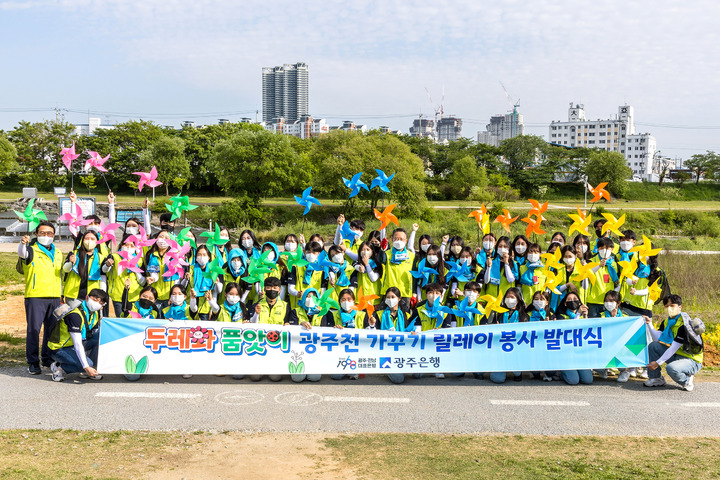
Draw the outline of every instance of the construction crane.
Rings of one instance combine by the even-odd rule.
[[[441,119],[444,117],[444,87],[443,85],[441,102],[439,105],[435,105],[433,101],[430,93],[427,87],[425,87],[426,92],[428,96],[430,102],[433,108],[435,115],[434,120],[435,118],[434,128],[437,133],[438,115],[439,115]]]
[[[520,105],[519,98],[515,101],[512,100],[512,98],[501,80],[499,83],[503,89],[506,96],[509,102],[513,107],[512,114],[513,116],[512,129],[511,133],[512,137],[516,137],[517,114],[518,116],[517,109]]]

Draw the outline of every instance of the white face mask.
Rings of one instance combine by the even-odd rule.
[[[310,309],[314,308],[316,304],[315,302],[315,298],[313,297],[307,297],[305,301],[305,304],[306,308]]]
[[[316,263],[318,256],[317,254],[313,253],[310,253],[306,254],[306,260],[310,263]]]
[[[490,240],[486,240],[488,241],[483,241],[483,246],[484,250],[489,251],[490,251],[494,248],[495,242],[494,242]]]
[[[540,255],[536,253],[531,253],[527,255],[527,260],[531,263],[535,263],[539,261],[540,257]]]
[[[274,251],[270,251],[269,256],[268,254],[267,260],[270,262],[274,262],[275,260],[275,253]]]
[[[617,304],[616,302],[604,302],[604,306],[606,310],[611,312],[616,309]]]
[[[46,247],[53,243],[54,238],[53,237],[43,236],[39,236],[41,237],[37,237],[38,243],[42,244],[41,245]]]
[[[97,244],[98,243],[94,240],[92,240],[88,239],[83,241],[83,247],[84,245],[86,251],[90,251],[94,250]]]
[[[243,262],[240,260],[233,260],[231,263],[234,270],[236,271],[242,268]]]
[[[612,250],[605,248],[607,249],[598,250],[598,254],[601,259],[609,259],[612,254]]]
[[[515,250],[517,254],[521,255],[524,254],[527,249],[527,246],[525,245],[519,244],[515,246]]]
[[[172,295],[170,298],[171,303],[174,305],[178,306],[182,304],[185,300],[184,296],[182,295]]]
[[[210,257],[204,256],[199,256],[197,257],[196,258],[196,262],[202,267],[203,267],[208,264],[209,258]]]
[[[469,304],[472,304],[476,302],[477,298],[477,292],[471,291],[468,291],[464,292],[464,294],[466,299],[467,299]]]
[[[324,243],[323,241],[317,240],[317,242],[320,246],[320,247],[324,249]]]
[[[393,242],[393,246],[395,249],[396,250],[401,251],[405,249],[406,243],[406,242],[399,240],[397,240]]]
[[[429,263],[431,265],[436,265],[438,262],[438,256],[436,255],[427,255],[426,260],[427,258],[427,263]]]
[[[240,299],[241,298],[237,295],[227,295],[226,298],[227,303],[230,305],[234,305],[238,303]]]
[[[511,309],[516,307],[517,303],[517,299],[508,297],[508,298],[505,299],[505,306]]]
[[[569,266],[574,265],[576,258],[574,257],[566,257],[562,259],[565,263],[565,264]]]
[[[533,307],[537,310],[544,310],[546,305],[546,302],[541,300],[533,300]]]
[[[342,254],[337,254],[332,257],[332,262],[338,264],[342,264],[344,261],[344,255]]]
[[[87,231],[91,231],[96,232],[96,233],[100,231],[100,227],[97,225],[88,225],[86,228]]]
[[[101,310],[102,309],[102,305],[98,302],[90,298],[87,299],[86,305],[89,311],[92,312],[96,312]]]
[[[157,246],[161,249],[164,249],[168,247],[168,244],[166,240],[162,238],[161,238],[156,241]]]
[[[502,257],[507,254],[509,253],[509,249],[505,248],[498,248],[497,250],[498,256]]]
[[[359,239],[362,237],[363,233],[362,231],[354,230],[352,230],[355,235],[356,238]]]
[[[463,265],[471,265],[472,261],[472,259],[470,258],[461,258],[460,260],[460,264]]]
[[[248,250],[252,248],[254,243],[253,244],[253,240],[249,238],[246,239],[242,240],[241,244],[243,245],[241,246],[247,250]]]
[[[555,243],[559,246],[557,247],[560,248],[565,244],[563,240],[559,239],[554,239],[556,240],[552,240],[551,243]]]
[[[396,297],[392,297],[394,298],[387,298],[385,299],[385,303],[389,308],[393,308],[398,305],[399,299]]]
[[[434,305],[435,301],[435,300],[440,296],[434,293],[430,293],[432,294],[427,294],[426,297],[428,304]]]
[[[430,243],[425,243],[427,244],[421,244],[420,247],[423,252],[427,252],[427,251],[431,245]]]
[[[221,236],[220,239],[221,240],[224,242],[225,242],[229,241],[229,237],[225,236]]]
[[[455,255],[459,255],[462,250],[462,246],[458,245],[455,245],[450,248],[451,252],[455,254]]]
[[[681,312],[681,308],[677,306],[672,306],[674,307],[666,307],[665,310],[666,314],[668,318],[672,318],[676,316]]]
[[[291,242],[286,242],[284,246],[285,250],[286,251],[291,252],[295,252],[297,249],[297,243]]]
[[[582,254],[584,254],[586,253],[588,249],[588,245],[584,244],[579,245],[579,247]]]
[[[138,227],[127,227],[124,232],[130,235],[136,235],[140,232],[139,231]]]
[[[621,249],[626,252],[627,252],[634,247],[631,241],[621,241],[620,244]]]
[[[354,306],[354,302],[352,301],[343,301],[339,303],[343,311],[349,312],[352,308]]]
[[[367,250],[363,250],[361,253],[362,258],[363,258],[367,259],[371,257],[372,253],[372,251]]]

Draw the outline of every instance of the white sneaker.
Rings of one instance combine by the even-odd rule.
[[[638,371],[637,373],[637,368],[633,368],[629,370],[630,374],[630,377],[635,378],[637,377]]]
[[[546,382],[550,382],[552,381],[552,377],[548,376],[547,374],[543,374],[542,380]]]
[[[694,390],[694,375],[693,375],[691,376],[690,376],[688,381],[686,385],[682,387],[683,389],[684,390],[689,392]]]
[[[100,380],[103,378],[102,375],[98,374],[94,376],[91,376],[84,372],[82,372],[79,374],[79,378],[83,379]]]
[[[190,374],[183,374],[182,377],[183,379],[187,379],[192,378],[192,375]]]
[[[65,373],[61,366],[56,363],[58,362],[53,362],[50,367],[52,372],[52,380],[56,382],[61,382],[63,381],[65,377]]]
[[[442,379],[446,378],[444,377],[446,376],[442,373],[436,373],[435,376],[435,378]]]
[[[599,376],[602,379],[607,379],[608,377],[608,370],[606,369],[601,369],[595,371]]]
[[[649,379],[645,383],[644,381],[644,386],[649,387],[660,387],[666,385],[666,381],[665,381],[664,377],[660,376],[661,377]]]
[[[625,383],[629,380],[631,373],[629,370],[625,370],[619,374],[618,379],[617,377],[617,382],[621,383]]]
[[[642,379],[648,379],[649,377],[647,370],[644,370],[639,373],[639,377]]]

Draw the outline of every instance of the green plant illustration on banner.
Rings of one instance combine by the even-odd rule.
[[[291,360],[288,365],[288,369],[290,374],[300,374],[304,373],[304,369],[305,365],[303,360],[302,362],[302,356],[304,352],[295,352],[293,349]]]
[[[144,374],[147,370],[148,364],[148,360],[147,356],[142,357],[137,363],[132,355],[128,355],[125,360],[126,373],[131,374]]]

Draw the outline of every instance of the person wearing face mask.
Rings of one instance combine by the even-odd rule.
[[[551,321],[557,319],[549,307],[549,295],[545,292],[538,291],[534,293],[528,321]],[[546,382],[550,382],[556,374],[555,372],[533,371],[532,374],[534,378],[539,379]],[[557,375],[555,379],[560,379]]]
[[[410,317],[410,322],[415,324],[415,330],[416,332],[433,330],[450,327],[450,316],[441,310],[442,302],[443,287],[436,283],[429,283],[424,287],[426,300],[417,304]],[[444,373],[435,373],[435,378],[444,378]],[[412,374],[416,378],[421,378],[423,374]]]
[[[564,319],[587,318],[588,310],[586,306],[582,304],[576,287],[572,285],[567,288],[565,297],[563,298],[558,307],[557,319],[563,320]],[[582,370],[564,370],[559,372],[562,379],[566,383],[570,385],[576,385],[580,383],[585,384],[591,384],[593,381],[593,375],[592,370],[588,369]]]
[[[582,265],[586,264],[590,261],[591,257],[591,253],[589,247],[589,237],[582,234],[578,234],[573,240],[573,246],[575,249],[576,254]]]
[[[250,308],[252,315],[249,322],[253,323],[279,325],[289,325],[290,310],[289,305],[280,298],[281,286],[281,282],[279,278],[271,276],[265,279],[264,288],[264,293],[261,300]],[[282,375],[268,375],[270,380],[276,382],[282,380]],[[251,381],[260,381],[263,375],[250,375]],[[243,375],[233,375],[233,379],[242,379]]]
[[[123,230],[123,241],[120,243],[123,244],[126,236],[139,234],[139,227],[141,223],[141,220],[135,217],[133,217],[126,220]],[[110,191],[107,198],[108,200],[108,206],[109,212],[108,216],[109,224],[116,223],[116,198],[112,191]],[[149,220],[144,226],[146,231],[149,232]],[[144,204],[145,213],[147,210],[147,204]],[[147,198],[145,202],[148,202]]]
[[[530,243],[525,235],[519,235],[514,238],[511,247],[511,254],[513,258],[519,267],[523,266],[526,262],[526,258],[527,248]]]
[[[476,256],[476,261],[479,266],[484,269],[487,264],[488,260],[494,258],[496,254],[495,250],[496,242],[496,236],[491,232],[484,235],[482,239],[482,248],[480,248]]]
[[[456,262],[460,257],[462,251],[465,246],[464,240],[459,236],[453,236],[451,239],[449,235],[445,235],[443,238],[443,242],[441,245],[441,250],[444,255],[444,260],[447,262],[451,261]]]
[[[445,263],[440,247],[433,245],[428,250],[424,260],[424,267],[435,270],[438,274],[432,273],[429,274],[426,282],[424,278],[414,278],[416,285],[414,289],[414,297],[418,301],[422,301],[426,300],[424,287],[429,283],[438,283],[444,288],[442,296],[444,302],[447,297],[448,292],[447,288],[446,273]],[[416,272],[418,267],[414,269]]]
[[[140,315],[140,318],[150,318],[157,319],[162,318],[162,312],[158,309],[156,304],[157,296],[157,292],[154,287],[148,285],[142,288],[138,298],[135,302],[130,302],[126,294],[123,295],[122,307],[123,317],[133,317],[132,313]]]
[[[622,317],[623,315],[619,307],[620,305],[620,297],[617,291],[609,289],[603,297],[603,302],[601,306],[601,310],[599,314],[594,316],[592,314],[592,310],[590,306],[588,306],[588,315],[592,318],[609,318]],[[597,369],[596,372],[602,379],[608,379],[608,369]],[[622,379],[620,375],[617,380],[621,382],[626,382],[627,378]]]
[[[146,282],[145,278],[142,271],[134,272],[126,268],[120,266],[120,262],[125,260],[125,256],[131,260],[137,258],[137,267],[143,269],[143,260],[142,253],[136,249],[133,239],[130,235],[125,235],[121,244],[121,250],[109,256],[103,261],[101,269],[106,276],[108,284],[108,293],[113,307],[114,315],[119,318],[122,314],[123,300],[123,296],[126,292],[130,302],[135,302],[138,298],[141,290]]]
[[[384,254],[378,247],[377,251],[369,242],[363,242],[358,249],[358,260],[354,263],[353,270],[350,276],[350,286],[363,292],[363,295],[375,295],[379,298],[370,301],[373,305],[377,305],[380,301],[382,284],[382,264],[378,258],[381,254],[384,259]]]
[[[418,245],[419,243],[419,248],[416,253],[413,263],[412,270],[417,272],[418,265],[421,260],[425,259],[427,254],[427,250],[431,248],[433,244],[431,236],[427,234],[424,234],[419,237]],[[418,279],[414,278],[413,283],[413,292],[417,292],[418,283]]]
[[[588,279],[578,280],[579,274],[574,267],[577,262],[577,258],[575,248],[569,245],[565,245],[560,249],[562,261],[564,267],[564,274],[563,283],[557,287],[559,294],[551,291],[550,307],[551,311],[556,312],[559,304],[565,296],[567,290],[570,286],[574,286],[579,293],[582,302],[585,300],[587,290],[590,285]]]
[[[302,294],[299,300],[296,308],[291,310],[288,322],[292,325],[301,325],[304,329],[309,330],[314,326],[331,327],[335,326],[333,316],[328,314],[323,316],[319,315],[320,307],[317,302],[320,296],[319,292],[314,288],[307,288]],[[315,382],[321,379],[321,374],[292,374],[291,379],[295,382],[301,382],[305,380]]]
[[[494,297],[502,297],[507,289],[515,285],[516,280],[519,276],[518,264],[513,260],[510,254],[510,241],[507,236],[503,236],[498,239],[494,257],[487,256],[483,272],[481,272],[484,284],[484,294],[490,295]]]
[[[315,233],[310,238],[308,243],[312,242],[316,242],[320,245],[321,249],[318,259],[321,262],[327,259],[327,252],[325,249],[325,243],[321,234]],[[307,243],[302,246],[304,251],[307,245]]]
[[[413,225],[409,243],[405,229],[400,228],[396,228],[392,235],[392,247],[384,266],[384,275],[382,291],[386,292],[389,287],[394,286],[400,290],[403,300],[408,306],[413,293],[412,289],[413,283],[413,277],[411,273],[414,260],[415,251],[413,246],[415,234],[419,227],[418,223]]]
[[[65,303],[72,305],[85,299],[88,291],[97,288],[103,290],[107,290],[103,280],[103,273],[101,268],[102,262],[101,254],[98,247],[98,234],[91,230],[82,235],[79,248],[75,251],[68,254],[63,269],[66,274],[64,289]]]
[[[26,356],[29,374],[37,375],[41,373],[41,364],[47,367],[51,364],[50,352],[47,346],[48,338],[54,321],[53,312],[61,303],[63,276],[63,253],[54,245],[55,228],[53,224],[47,221],[40,221],[36,229],[36,238],[31,240],[29,236],[23,236],[18,247],[18,263],[16,267],[24,276],[25,287],[24,294],[24,303],[27,326],[26,345]],[[42,346],[40,342],[40,329],[44,326]]]
[[[482,294],[482,287],[480,283],[472,281],[465,284],[463,288],[462,300],[467,300],[467,306],[470,308],[477,308],[479,299]],[[453,316],[450,320],[450,327],[467,327],[480,325],[483,318],[483,314],[470,313],[468,318]]]
[[[620,295],[623,300],[621,308],[626,314],[631,315],[652,316],[652,302],[649,298],[648,279],[651,272],[651,267],[640,259],[638,253],[629,251],[635,247],[636,241],[636,234],[631,230],[625,230],[620,240],[620,250],[617,255],[620,272],[623,275],[625,267],[620,262],[631,262],[635,258],[637,262],[637,268],[627,276],[620,286]]]
[[[416,330],[415,321],[411,319],[411,313],[403,309],[400,302],[401,298],[399,289],[395,287],[390,287],[385,294],[383,300],[373,315],[375,318],[375,326],[386,331],[407,332],[413,334]],[[405,375],[401,373],[387,374],[390,381],[395,384],[403,383],[405,379]]]
[[[146,284],[155,286],[158,294],[157,304],[159,309],[162,310],[168,305],[169,301],[171,287],[181,282],[183,278],[179,273],[175,273],[171,276],[164,276],[168,271],[166,264],[166,255],[169,251],[170,247],[170,234],[163,230],[158,233],[155,239],[156,241],[147,252],[144,259]]]
[[[200,245],[197,250],[194,264],[190,266],[185,275],[185,280],[192,294],[192,298],[197,298],[197,314],[199,320],[209,320],[213,310],[212,303],[216,304],[216,292],[212,278],[206,276],[212,257],[210,251],[206,245]]]
[[[341,309],[333,309],[329,311],[327,315],[333,317],[327,321],[334,323],[335,328],[342,329],[375,329],[376,317],[369,317],[365,311],[359,311],[354,309],[355,303],[355,295],[351,289],[345,289],[340,292],[338,303]],[[331,374],[330,377],[334,380],[340,380],[346,377],[356,381],[360,376],[357,374]]]
[[[524,304],[531,304],[534,293],[538,291],[544,291],[545,287],[546,277],[545,273],[543,272],[544,268],[540,255],[540,246],[536,243],[532,243],[528,246],[525,264],[519,268],[520,276],[519,284],[522,292],[523,300]]]
[[[511,287],[506,292],[501,305],[508,310],[502,313],[493,311],[488,315],[486,314],[481,321],[481,325],[506,324],[511,324],[521,322],[527,322],[528,318],[522,292],[516,287]],[[505,382],[507,378],[507,372],[490,372],[490,379],[493,383],[500,384]],[[512,372],[514,381],[522,381],[522,372]],[[478,373],[475,378],[483,378],[484,374]]]
[[[475,261],[475,255],[471,247],[466,246],[461,253],[458,262],[464,270],[461,274],[452,277],[452,281],[450,285],[449,293],[449,297],[447,300],[448,305],[454,304],[458,302],[462,301],[465,288],[469,282],[475,282],[478,276],[478,267]],[[445,298],[445,291],[443,294],[443,298]]]
[[[261,254],[260,249],[261,247],[254,234],[251,230],[247,229],[241,232],[239,239],[239,248],[245,252],[248,259],[259,259]]]
[[[596,255],[599,247],[599,241],[603,238],[609,238],[610,231],[606,229],[605,233],[602,233],[603,226],[607,223],[607,219],[601,218],[593,222],[593,228],[595,229],[596,239],[590,254]],[[619,245],[613,243],[613,253],[617,254],[619,250]]]
[[[564,233],[559,231],[554,233],[553,233],[551,237],[551,243],[556,243],[558,246],[558,248],[562,248],[566,243],[566,237]]]
[[[354,238],[344,239],[341,229],[346,220],[344,214],[341,214],[337,219],[337,226],[334,238],[334,245],[340,245],[344,246],[343,253],[351,261],[357,261],[358,257],[357,254],[359,247],[362,242],[362,239],[366,226],[363,220],[357,219],[350,221],[349,224],[350,230],[355,234]]]
[[[289,304],[293,310],[299,307],[299,300],[302,296],[305,290],[312,288],[318,291],[323,290],[323,284],[326,284],[324,270],[320,258],[320,254],[324,251],[321,245],[315,241],[310,241],[305,248],[305,260],[309,263],[304,266],[294,265],[288,276],[288,284]]]
[[[92,289],[84,300],[80,302],[77,306],[62,316],[54,327],[49,337],[48,344],[53,361],[51,368],[53,381],[59,382],[64,380],[67,374],[80,372],[80,377],[96,380],[103,379],[94,367],[97,362],[97,357],[99,338],[99,325],[101,320],[103,307],[109,300],[107,293],[99,289]]]
[[[85,226],[84,232],[92,231],[95,232],[99,240],[103,239],[100,235],[102,228],[102,219],[98,216],[94,214],[91,214],[84,217],[84,219],[90,221],[91,223]],[[80,248],[84,236],[79,232],[70,232],[70,233],[74,241],[74,245],[73,250]],[[103,258],[107,257],[111,252],[107,243],[98,243],[98,248],[100,253]],[[77,201],[77,195],[72,189],[69,195],[71,203],[71,208],[74,212]],[[114,196],[111,197],[112,193],[108,197],[109,201],[112,197],[114,201]]]
[[[591,282],[586,298],[586,303],[589,309],[589,318],[597,318],[603,311],[603,304],[605,296],[608,292],[615,289],[619,277],[617,269],[617,264],[613,254],[613,242],[610,238],[602,237],[597,241],[597,254],[593,256],[591,260],[599,264],[592,269],[595,279],[595,283]]]
[[[343,247],[338,245],[333,245],[328,251],[328,260],[323,264],[327,269],[327,273],[323,287],[332,291],[330,297],[334,300],[338,301],[340,292],[345,289],[351,286],[350,278],[354,270],[352,265],[346,261],[346,257],[343,252]]]
[[[245,275],[247,266],[247,258],[245,252],[238,248],[234,248],[228,254],[228,261],[224,268],[225,272],[223,276],[218,278],[215,284],[215,291],[218,297],[218,301],[221,305],[225,300],[224,286],[230,283],[235,283],[239,285],[241,300],[247,304],[246,299],[252,289],[251,285],[241,280],[241,277]]]
[[[626,296],[622,297],[623,301],[620,308],[629,315],[638,315],[652,317],[652,310],[654,303],[658,303],[662,300],[660,298],[655,302],[649,297],[649,286],[654,285],[661,287],[668,281],[663,270],[658,266],[658,255],[647,257],[647,270],[640,268],[646,264],[638,259],[638,268],[635,273],[635,278],[627,279],[628,289]]]
[[[220,239],[223,243],[221,245],[215,244],[211,253],[213,258],[217,258],[218,263],[222,267],[226,266],[227,260],[227,256],[232,247],[230,240],[230,236],[229,231],[226,227],[219,227]]]
[[[704,324],[696,330],[697,319],[692,320],[688,314],[682,311],[682,299],[679,295],[671,294],[662,299],[666,317],[656,330],[650,317],[645,317],[645,321],[648,326],[653,340],[648,346],[649,362],[648,366],[650,379],[643,383],[647,387],[662,387],[667,383],[661,372],[661,366],[665,364],[668,375],[686,391],[694,391],[694,375],[702,368],[704,344],[701,330],[704,331]]]
[[[272,276],[283,279],[283,278],[287,279],[287,274],[283,273],[284,262],[281,262],[280,252],[278,246],[273,242],[265,242],[261,248],[261,257],[267,255],[266,259],[268,264],[272,264],[271,271],[262,275],[263,279]],[[262,282],[257,282],[253,284],[249,294],[245,300],[247,304],[254,304],[259,300],[263,293],[262,286]],[[281,290],[281,295],[283,298],[285,294],[285,290],[284,286]]]
[[[170,320],[193,320],[194,316],[191,310],[191,306],[186,301],[187,297],[185,288],[180,284],[175,284],[170,290],[170,296],[168,306],[162,309],[163,318]]]
[[[215,299],[212,299],[208,302],[212,304],[212,309],[217,321],[222,322],[231,322],[246,323],[250,321],[248,311],[240,296],[241,289],[237,283],[231,282],[225,285],[224,292],[224,301],[219,305]]]

